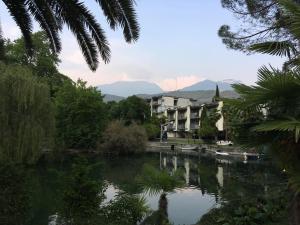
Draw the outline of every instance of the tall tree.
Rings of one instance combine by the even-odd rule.
[[[12,161],[18,163],[35,163],[39,158],[42,150],[51,147],[54,125],[54,111],[50,96],[49,88],[46,84],[39,82],[32,74],[31,70],[18,66],[7,66],[0,64],[0,134],[0,159],[6,161]]]
[[[59,144],[63,144],[67,148],[72,148],[87,149],[94,148],[102,133],[106,122],[106,115],[102,94],[93,87],[87,87],[85,82],[80,80],[75,84],[66,82],[63,87],[59,90],[55,99],[56,107],[56,115],[57,133]]]
[[[240,94],[241,98],[232,102],[234,106],[248,118],[244,119],[254,122],[246,124],[240,124],[244,133],[249,135],[243,135],[242,143],[258,148],[260,146],[274,153],[273,156],[278,159],[282,167],[288,172],[290,179],[290,185],[291,189],[295,194],[292,203],[292,209],[291,224],[300,224],[300,173],[299,175],[300,168],[299,164],[300,156],[300,95],[300,72],[288,71],[283,72],[279,70],[272,69],[270,70],[265,67],[259,70],[259,79],[256,86],[248,86],[240,84],[234,86],[235,90]],[[252,116],[258,114],[262,115],[260,120]],[[246,115],[246,111],[252,111],[253,113]]]
[[[99,63],[99,55],[104,62],[108,63],[110,59],[110,48],[104,31],[99,23],[83,2],[78,0],[2,0],[14,20],[19,27],[23,35],[25,44],[30,55],[32,54],[33,42],[31,37],[32,27],[32,18],[39,23],[40,27],[45,31],[49,39],[54,52],[59,52],[61,49],[60,33],[64,24],[70,29],[76,38],[81,49],[84,57],[91,70],[95,71]],[[139,36],[139,26],[137,22],[135,8],[135,0],[95,0],[101,8],[111,28],[114,30],[118,27],[122,27],[125,40],[130,43],[137,40]]]

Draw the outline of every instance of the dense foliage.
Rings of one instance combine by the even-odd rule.
[[[34,45],[32,55],[28,55],[26,49],[25,42],[24,38],[20,38],[13,41],[7,40],[4,43],[4,51],[3,62],[10,65],[14,65],[25,66],[31,69],[34,75],[42,81],[44,81],[48,84],[50,88],[51,96],[54,97],[59,88],[63,85],[64,82],[71,82],[71,79],[64,75],[58,72],[58,65],[60,61],[57,53],[53,51],[50,47],[50,42],[45,32],[38,32],[33,34],[32,35],[32,41]]]
[[[56,109],[56,122],[58,143],[62,145],[66,148],[72,148],[85,149],[96,148],[97,141],[99,140],[105,128],[106,120],[106,114],[102,94],[93,87],[87,87],[85,82],[79,80],[76,84],[68,83],[68,82],[59,90],[55,99]]]
[[[287,213],[286,206],[288,202],[288,198],[285,191],[283,192],[276,192],[271,195],[263,197],[258,197],[255,199],[247,199],[232,201],[218,208],[211,210],[208,214],[204,215],[201,219],[197,224],[200,225],[244,225],[277,225],[279,224],[284,225],[288,225],[287,217]]]
[[[135,123],[142,124],[150,120],[150,108],[148,103],[143,99],[136,96],[131,96],[123,100],[118,103],[110,103],[110,107],[109,108],[112,119],[121,120],[123,120],[127,126],[128,124]]]
[[[30,220],[29,216],[30,206],[29,201],[30,199],[29,190],[27,186],[27,178],[26,174],[23,169],[22,166],[10,163],[1,163],[0,170],[0,216],[1,219],[0,224],[5,225],[9,224],[12,225],[25,225]]]
[[[49,89],[47,85],[38,81],[32,74],[32,70],[19,66],[7,66],[1,63],[0,68],[0,111],[0,156],[1,160],[23,163],[33,163],[38,160],[42,150],[48,149],[51,145],[53,141],[54,121],[54,109],[50,97]]]
[[[109,62],[110,56],[110,48],[104,31],[93,14],[88,9],[85,3],[77,0],[68,1],[60,0],[2,0],[13,19],[19,27],[24,37],[24,42],[28,51],[28,55],[32,55],[34,44],[31,37],[33,27],[32,18],[39,24],[41,28],[46,34],[50,42],[53,52],[60,52],[61,48],[61,41],[59,35],[65,25],[75,36],[82,51],[84,57],[91,70],[96,70],[99,63],[99,55],[105,63]],[[137,40],[139,36],[139,26],[136,17],[136,13],[134,8],[135,4],[134,0],[125,0],[103,1],[95,0],[99,5],[109,25],[113,30],[120,26],[123,30],[124,35],[126,42],[132,42]],[[0,43],[3,44],[3,39],[0,34]]]
[[[141,126],[136,124],[132,124],[126,127],[122,121],[112,121],[108,126],[105,131],[103,135],[103,143],[99,144],[99,150],[104,153],[119,155],[129,154],[136,153],[141,153],[145,151],[146,147],[147,139],[147,135],[145,129]]]

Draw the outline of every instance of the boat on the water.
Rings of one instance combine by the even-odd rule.
[[[217,141],[216,144],[220,146],[232,146],[233,144],[234,143],[230,141],[226,141],[220,140],[222,141]]]
[[[229,153],[225,152],[222,151],[222,150],[218,150],[214,153],[217,155],[224,156],[229,156]]]
[[[190,150],[198,150],[198,146],[194,146],[186,145],[187,146],[183,146],[182,145],[181,150],[185,151]]]

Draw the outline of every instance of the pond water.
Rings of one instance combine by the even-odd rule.
[[[260,193],[264,193],[268,192],[269,188],[281,182],[284,178],[280,171],[271,165],[264,163],[246,163],[199,156],[195,157],[158,153],[151,153],[137,157],[126,157],[110,159],[97,158],[91,157],[89,163],[101,162],[101,168],[95,167],[94,173],[98,179],[103,180],[108,183],[108,187],[105,193],[107,198],[106,201],[113,199],[116,194],[121,190],[130,194],[137,194],[145,196],[147,203],[152,210],[157,210],[160,194],[152,195],[147,193],[143,193],[136,183],[136,177],[140,175],[142,169],[145,164],[150,165],[158,169],[165,169],[172,173],[178,170],[182,170],[184,177],[184,185],[174,189],[174,191],[167,193],[168,205],[168,213],[169,221],[173,224],[178,225],[184,224],[188,225],[197,223],[201,217],[211,209],[218,206],[223,202],[240,198],[253,198]],[[63,190],[63,185],[60,185],[60,177],[57,173],[57,171],[68,173],[70,169],[71,160],[69,157],[58,163],[46,163],[30,169],[29,183],[30,187],[30,216],[27,216],[28,220],[25,224],[36,225],[51,225],[51,219],[60,208]],[[0,198],[5,198],[5,196],[0,196]]]

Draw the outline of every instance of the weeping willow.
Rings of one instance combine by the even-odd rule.
[[[54,127],[54,111],[49,94],[49,89],[47,85],[36,80],[29,69],[17,66],[7,66],[3,64],[0,64],[0,160],[17,162],[18,163],[35,163],[39,158],[42,151],[51,147]]]

